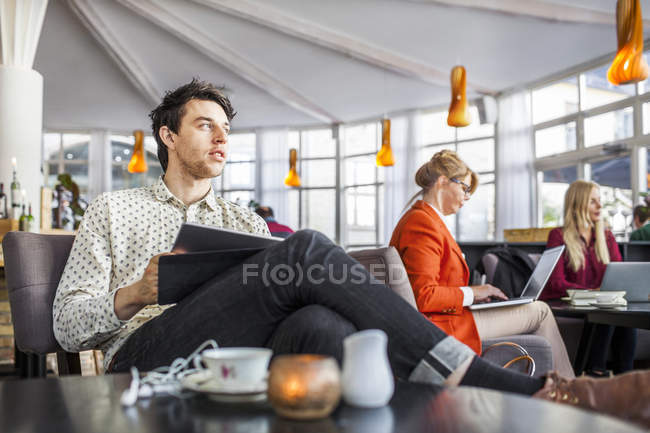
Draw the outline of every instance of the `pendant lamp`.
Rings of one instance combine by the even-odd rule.
[[[394,166],[394,159],[391,147],[390,136],[390,127],[391,123],[390,119],[384,118],[382,121],[382,147],[378,152],[376,156],[376,163],[378,167],[385,166]]]
[[[633,83],[645,80],[648,76],[648,65],[643,57],[643,23],[641,10],[641,6],[639,0],[618,0],[616,14],[618,51],[607,73],[607,78],[612,84],[617,85]]]
[[[301,181],[296,169],[297,161],[297,150],[293,147],[290,151],[290,167],[289,172],[285,178],[284,184],[291,187],[301,187]]]
[[[142,130],[135,130],[134,135],[135,141],[133,154],[127,168],[129,173],[139,173],[146,172],[148,168],[144,151],[143,143],[144,135]]]
[[[455,66],[451,72],[451,85],[452,95],[447,122],[448,126],[459,127],[463,127],[469,125],[471,122],[466,96],[466,72],[464,66]]]

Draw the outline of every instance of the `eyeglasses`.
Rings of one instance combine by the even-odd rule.
[[[455,178],[450,178],[450,182],[451,181],[460,185],[461,185],[462,188],[464,193],[468,196],[471,194],[471,186]]]

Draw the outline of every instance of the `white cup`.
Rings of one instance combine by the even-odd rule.
[[[617,293],[597,293],[596,296],[596,303],[601,304],[611,304],[615,302],[619,296]]]
[[[231,348],[224,348],[210,349],[202,352],[200,358],[195,358],[194,363],[196,368],[201,368],[200,361],[204,362],[212,374],[213,378],[220,384],[226,387],[233,388],[241,388],[254,387],[260,385],[264,380],[266,376],[269,363],[272,353],[272,349],[261,348],[233,347]]]

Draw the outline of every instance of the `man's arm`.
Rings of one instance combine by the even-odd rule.
[[[53,305],[53,330],[56,338],[63,348],[69,351],[78,351],[96,347],[119,330],[124,322],[117,317],[114,310],[115,291],[110,291],[110,282],[112,266],[111,249],[109,233],[110,223],[108,201],[106,196],[102,195],[92,202],[86,211],[58,286]]]
[[[173,253],[163,253],[153,257],[146,268],[142,279],[128,286],[118,289],[114,301],[114,310],[117,317],[121,320],[128,320],[144,307],[158,302],[158,264],[161,256],[175,254]]]

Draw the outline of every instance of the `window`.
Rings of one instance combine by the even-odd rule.
[[[344,220],[344,244],[346,248],[377,246],[382,244],[383,211],[381,200],[383,196],[384,168],[376,166],[376,154],[381,145],[381,126],[379,122],[372,122],[342,128],[343,172],[343,198],[345,211]]]
[[[256,144],[256,135],[253,133],[238,133],[229,135],[228,142],[229,152],[228,161],[223,170],[222,175],[213,179],[213,185],[217,193],[226,199],[246,208],[254,198],[255,192],[255,166]]]
[[[289,226],[313,229],[323,233],[334,241],[338,241],[336,230],[336,219],[339,211],[336,205],[337,184],[336,173],[336,142],[332,137],[332,130],[328,128],[289,132],[289,147],[298,149],[298,171],[301,178],[302,187],[288,191],[289,197]]]
[[[43,156],[44,162],[43,169],[45,180],[45,185],[52,188],[59,183],[57,176],[63,173],[69,174],[74,182],[78,185],[81,196],[85,196],[88,192],[89,179],[88,176],[88,153],[90,138],[89,134],[45,133],[43,136]]]
[[[536,124],[574,113],[578,110],[578,82],[577,77],[571,77],[542,88],[532,90],[533,122]]]
[[[536,163],[538,173],[537,210],[538,226],[550,227],[562,224],[564,195],[570,183],[578,179],[593,180],[601,185],[602,217],[620,241],[625,238],[637,187],[632,185],[632,179],[640,175],[638,166],[632,167],[630,163],[632,154],[641,151],[642,135],[650,134],[650,104],[648,96],[637,96],[648,91],[647,82],[620,86],[614,86],[607,81],[607,64],[587,71],[577,73],[538,90],[532,89],[532,110]],[[575,83],[578,79],[577,98],[579,109],[562,112],[558,107],[558,98],[535,98],[539,91],[547,89],[567,88],[567,82]],[[642,121],[639,137],[635,136],[635,117]],[[635,116],[635,107],[640,107],[641,113]],[[571,101],[575,95],[571,86]],[[564,114],[561,118],[558,113]]]
[[[620,110],[611,111],[598,115],[585,118],[584,123],[584,139],[585,147],[591,147],[596,145],[624,139],[632,137],[634,133],[633,126],[633,110],[631,106]]]
[[[574,150],[576,149],[576,122],[570,122],[535,131],[535,154],[537,158],[561,153]]]
[[[606,65],[581,74],[581,82],[582,86],[581,99],[581,108],[585,110],[621,100],[629,97],[635,95],[635,84],[616,86],[610,83],[607,79],[607,71],[610,65]]]
[[[496,200],[495,177],[495,129],[493,124],[479,124],[478,108],[471,106],[470,111],[473,121],[469,126],[462,128],[451,128],[446,125],[447,111],[442,111],[424,114],[420,119],[422,123],[420,140],[423,145],[418,152],[418,167],[425,163],[436,153],[444,149],[454,150],[467,165],[479,175],[479,186],[470,199],[463,207],[456,216],[445,217],[445,222],[450,231],[460,241],[494,240],[495,234],[495,206]],[[448,138],[448,142],[439,142]]]
[[[643,135],[644,134],[645,135],[650,134],[650,102],[643,103],[642,108]]]
[[[561,168],[542,171],[538,173],[538,183],[539,211],[541,215],[538,219],[541,223],[541,227],[555,227],[563,225],[563,218],[564,196],[570,184],[578,178],[577,166],[570,166]]]
[[[627,228],[631,222],[632,218],[631,216],[634,203],[632,195],[630,176],[630,156],[625,156],[592,163],[589,165],[588,169],[591,173],[591,179],[600,185],[601,200],[602,208],[601,214],[607,225],[618,239],[624,239]]]
[[[112,190],[119,190],[139,187],[154,184],[162,174],[162,169],[157,157],[157,144],[152,136],[144,136],[144,147],[147,166],[147,171],[143,173],[128,173],[128,165],[132,156],[135,141],[134,136],[113,135],[110,137],[111,145]]]

